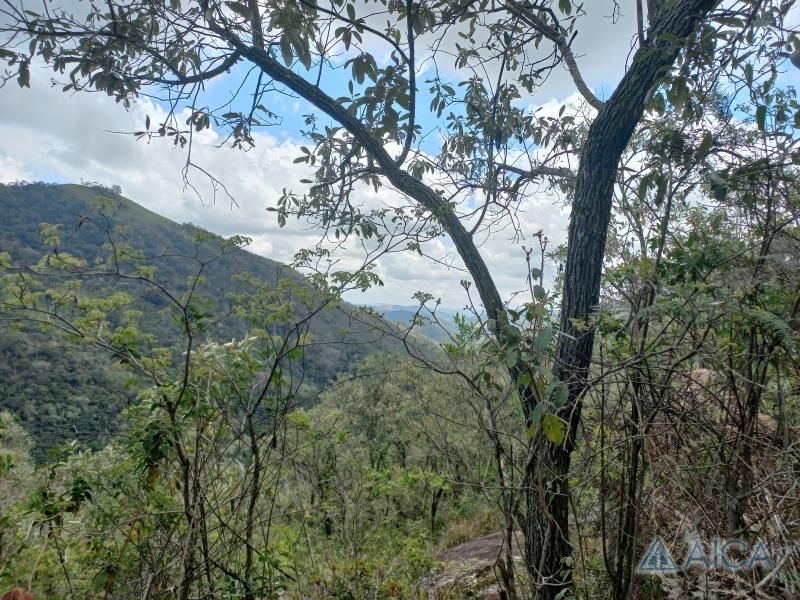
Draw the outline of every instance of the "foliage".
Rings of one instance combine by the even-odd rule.
[[[410,353],[437,387],[444,376],[480,438],[423,437],[408,423],[427,421],[419,406],[460,425],[459,417],[385,363],[366,363],[385,373],[378,380],[338,381],[345,395],[304,414],[294,411],[300,383],[290,374],[309,331],[287,297],[245,276],[231,298],[255,321],[270,314],[283,325],[267,332],[253,322],[254,345],[273,359],[240,374],[236,354],[250,339],[233,343],[225,360],[214,364],[215,348],[200,338],[215,316],[194,293],[165,303],[186,341],[183,354],[166,346],[142,358],[143,338],[128,318],[108,317],[131,308],[127,288],[79,299],[75,280],[55,289],[30,274],[5,279],[10,304],[34,321],[39,311],[63,319],[63,298],[77,298],[66,333],[103,347],[137,371],[152,374],[142,462],[176,521],[153,528],[158,544],[171,549],[174,590],[158,575],[161,561],[131,570],[127,580],[181,598],[222,593],[269,596],[293,586],[297,595],[346,597],[407,595],[429,561],[419,525],[431,496],[426,536],[437,532],[437,504],[462,483],[479,491],[501,516],[502,545],[495,565],[505,596],[556,600],[607,593],[614,599],[710,594],[795,596],[796,558],[787,550],[776,569],[712,577],[684,571],[672,579],[638,578],[635,562],[646,535],[662,534],[682,553],[682,540],[725,532],[785,549],[796,539],[798,492],[796,477],[797,339],[799,306],[797,172],[800,105],[782,70],[800,65],[800,45],[790,0],[683,0],[635,2],[636,32],[623,74],[603,100],[584,81],[572,44],[586,11],[571,0],[466,4],[381,0],[373,5],[346,2],[90,2],[82,14],[56,6],[42,14],[8,7],[3,52],[7,79],[29,87],[33,61],[44,61],[71,91],[103,91],[126,107],[140,96],[163,92],[171,108],[156,124],[147,116],[137,138],[164,141],[186,150],[186,170],[222,182],[192,162],[193,135],[213,127],[233,149],[249,149],[259,128],[280,122],[273,99],[288,92],[310,105],[297,161],[310,175],[286,190],[273,208],[280,226],[295,215],[322,231],[325,243],[298,252],[297,263],[312,271],[325,302],[345,285],[362,290],[378,283],[377,259],[398,251],[426,256],[446,234],[478,294],[475,323],[461,321],[443,358]],[[545,236],[524,230],[518,213],[532,194],[556,191],[571,207],[568,244],[553,254],[564,266],[551,292],[544,287]],[[87,504],[85,483],[56,463],[37,497],[41,536],[53,542],[49,566],[62,562],[64,512]],[[533,269],[528,248],[525,300],[504,300],[481,240],[507,231],[515,244],[538,238],[543,261]],[[559,65],[566,68],[582,101],[551,114],[527,106]],[[249,509],[229,511],[216,496],[231,495],[227,468],[238,463]],[[81,272],[89,266],[82,256],[54,253],[34,273]],[[332,252],[354,241],[365,251],[357,272],[340,270]],[[113,589],[120,564],[107,560],[95,565],[95,591]],[[211,83],[238,77],[230,101],[212,110]],[[400,195],[362,203],[356,194],[386,186]],[[56,250],[64,230],[45,222],[44,239]],[[152,269],[126,275],[153,284]],[[478,448],[484,468],[465,449]],[[221,409],[236,398],[244,409]],[[125,245],[126,258],[142,259]],[[614,18],[622,3],[609,2]]]
[[[70,185],[25,184],[0,186],[0,200],[4,216],[0,224],[0,251],[8,256],[6,268],[37,264],[46,248],[68,253],[92,267],[107,259],[109,239],[119,248],[128,248],[131,256],[123,257],[131,268],[167,284],[176,295],[183,294],[199,261],[212,259],[224,241],[190,225],[177,225],[119,196],[97,196],[98,192],[109,195],[110,190]],[[117,361],[101,352],[74,353],[52,336],[28,328],[24,334],[9,325],[0,339],[0,407],[17,415],[36,440],[35,456],[42,460],[47,450],[75,438],[95,449],[102,448],[119,428],[119,412],[135,400],[137,383],[114,366]],[[203,338],[221,340],[242,336],[252,324],[240,315],[222,316],[231,295],[243,295],[256,280],[273,287],[301,281],[299,274],[270,260],[233,248],[204,268],[199,300],[221,318]],[[377,336],[370,332],[375,319],[365,314],[360,321],[347,316],[357,310],[343,303],[340,309],[317,312],[309,330],[314,340],[328,346],[311,347],[305,355],[305,380],[310,389],[324,387],[375,347],[386,350],[400,345],[388,336]],[[137,326],[153,336],[157,345],[171,345],[181,339],[182,332],[164,312],[165,300],[161,294],[130,281],[84,277],[81,284],[91,294],[106,295],[123,291],[136,298],[128,308],[137,310]],[[46,237],[42,237],[42,223],[55,224],[45,228]]]

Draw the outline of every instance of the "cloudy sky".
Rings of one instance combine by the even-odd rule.
[[[275,110],[285,115],[284,124],[258,133],[256,147],[247,153],[218,146],[217,132],[205,132],[193,147],[193,160],[224,182],[235,199],[236,206],[223,196],[212,197],[198,173],[191,176],[202,192],[201,198],[185,187],[181,173],[186,155],[167,142],[146,143],[116,132],[139,129],[147,113],[156,123],[162,109],[148,100],[141,100],[128,111],[102,94],[64,94],[50,83],[51,72],[35,67],[30,89],[21,89],[13,82],[0,90],[0,183],[23,179],[62,182],[94,181],[121,186],[126,196],[152,210],[178,222],[191,222],[223,235],[241,234],[253,237],[252,252],[288,262],[299,248],[313,246],[319,235],[297,221],[279,229],[275,215],[265,209],[275,205],[284,187],[302,188],[297,182],[304,177],[303,167],[292,163],[301,141],[296,126],[305,107],[288,97]],[[624,15],[615,24],[610,17],[612,2],[597,1],[583,22],[573,46],[588,82],[602,98],[619,77],[629,55],[633,28],[632,15]],[[441,298],[444,305],[458,308],[466,304],[460,282],[466,275],[456,268],[449,269],[407,252],[381,261],[378,271],[386,286],[349,297],[352,302],[410,304],[413,292],[424,289]],[[505,295],[524,287],[526,269],[522,249],[501,232],[483,244],[484,257]],[[552,197],[542,195],[525,200],[521,222],[529,237],[542,228],[554,244],[564,241],[568,213]],[[559,70],[532,102],[556,108],[575,95],[567,74]],[[430,250],[457,259],[445,241]],[[354,263],[358,254],[342,254],[343,264]],[[226,80],[214,84],[224,89]]]

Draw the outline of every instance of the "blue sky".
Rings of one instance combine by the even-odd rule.
[[[273,93],[266,104],[282,117],[280,125],[264,129],[258,136],[256,149],[246,152],[216,148],[224,132],[210,131],[201,136],[194,157],[202,166],[225,180],[237,202],[213,194],[200,175],[191,173],[191,181],[202,191],[199,197],[185,186],[181,174],[186,154],[160,141],[147,144],[113,132],[141,129],[146,114],[155,122],[164,107],[144,99],[126,112],[102,94],[65,94],[48,82],[53,72],[34,68],[31,90],[21,90],[13,83],[0,91],[0,181],[23,179],[74,182],[82,179],[120,185],[131,199],[178,222],[192,222],[223,235],[241,234],[253,237],[252,251],[287,262],[298,249],[316,244],[319,234],[294,221],[281,230],[266,208],[274,205],[284,187],[299,188],[297,182],[307,175],[302,166],[293,164],[301,143],[302,115],[312,110],[304,101]],[[378,265],[386,286],[349,298],[354,301],[408,304],[415,290],[430,291],[448,306],[459,308],[467,302],[460,281],[466,277],[448,243],[442,239],[431,245],[430,252],[455,261],[452,269],[409,253],[389,257]],[[598,95],[604,98],[622,73],[635,31],[632,15],[625,14],[615,23],[608,17],[607,4],[600,2],[590,4],[573,46],[585,78]],[[524,286],[526,269],[521,242],[512,242],[508,234],[500,230],[482,246],[486,262],[507,298]],[[554,244],[565,241],[567,217],[563,196],[543,193],[526,198],[521,207],[521,228],[528,237],[542,228]],[[524,101],[556,111],[562,102],[576,99],[572,82],[564,69],[558,68],[535,97]],[[231,74],[209,85],[205,95],[210,105],[228,102],[231,88],[240,81],[244,66],[239,64]],[[419,75],[419,122],[426,133],[443,124],[429,112],[428,72]],[[345,93],[345,78],[331,77],[323,81],[332,96]],[[358,265],[360,253],[354,246],[338,253],[343,265]],[[432,135],[422,148],[427,152],[438,152],[438,139]],[[793,69],[785,75],[785,82],[798,83],[798,72]],[[358,192],[365,202],[375,201],[368,192]],[[249,102],[242,97],[240,106],[249,107]],[[384,188],[379,195],[392,194]]]

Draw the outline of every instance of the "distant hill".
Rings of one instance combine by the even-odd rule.
[[[446,343],[451,341],[451,337],[458,329],[455,320],[456,313],[465,318],[468,323],[474,321],[474,317],[465,311],[440,306],[435,309],[435,316],[426,308],[420,311],[418,306],[397,305],[389,304],[375,304],[370,306],[387,320],[395,322],[404,327],[408,327],[417,315],[423,321],[414,328],[418,333],[437,342]]]
[[[61,342],[45,335],[16,333],[7,329],[0,329],[0,410],[11,410],[37,439],[40,450],[77,437],[95,448],[117,429],[119,411],[133,400],[134,393],[125,386],[126,376],[104,356],[87,352],[66,351]],[[119,204],[112,223],[127,226],[126,240],[147,255],[164,257],[153,260],[158,267],[157,279],[173,289],[181,290],[197,265],[185,256],[195,254],[197,227],[172,222],[107,189],[80,185],[35,184],[0,185],[0,252],[9,252],[15,265],[31,264],[47,252],[40,233],[42,223],[61,224],[61,248],[90,262],[104,256],[102,231],[94,227],[74,227],[82,215],[92,214],[97,195],[113,198]],[[310,389],[328,385],[371,352],[400,350],[400,344],[390,338],[382,337],[349,317],[348,312],[359,309],[344,306],[345,310],[323,311],[313,318],[310,331],[314,340],[325,345],[307,352],[305,377]],[[226,293],[236,291],[240,285],[231,280],[234,275],[246,271],[269,283],[283,276],[302,280],[299,274],[273,261],[242,250],[228,255],[208,267],[200,294],[217,305],[224,303]],[[169,341],[169,329],[158,322],[156,315],[163,302],[160,296],[142,294],[137,300],[150,320],[141,326]],[[215,339],[229,339],[240,336],[246,331],[246,324],[230,318],[212,331]]]

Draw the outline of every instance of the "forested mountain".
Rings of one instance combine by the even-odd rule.
[[[148,263],[157,266],[158,280],[176,293],[185,291],[187,278],[197,269],[196,253],[210,255],[215,244],[197,245],[196,235],[203,232],[192,225],[172,222],[105,188],[97,186],[36,184],[0,185],[0,252],[7,252],[15,266],[34,264],[51,250],[43,244],[42,224],[59,225],[59,248],[91,264],[106,257],[104,227],[85,224],[87,216],[112,227],[125,226],[125,242],[142,252]],[[12,411],[35,437],[39,451],[75,438],[100,448],[116,428],[120,410],[135,400],[135,385],[106,355],[89,351],[75,353],[56,337],[28,331],[21,333],[4,326],[0,340],[0,408]],[[399,344],[359,322],[375,318],[353,307],[321,311],[311,322],[310,333],[317,345],[306,352],[304,373],[307,392],[322,388],[372,351],[396,348]],[[200,288],[200,296],[212,307],[225,307],[227,293],[242,291],[243,285],[232,278],[244,271],[267,283],[290,277],[300,283],[302,276],[272,260],[238,249],[204,268],[205,279]],[[164,343],[176,341],[179,332],[162,321],[163,297],[131,286],[129,293],[138,294],[136,303],[142,311],[142,329],[155,334]],[[219,340],[228,340],[246,333],[247,324],[231,316],[209,330],[208,337]],[[115,200],[113,208],[98,216],[96,203],[98,196]],[[97,284],[103,293],[117,291],[122,283],[118,281]],[[358,312],[356,320],[349,315]]]

